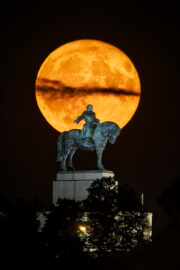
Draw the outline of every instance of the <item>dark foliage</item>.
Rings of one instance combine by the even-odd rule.
[[[89,196],[85,201],[81,202],[65,199],[59,199],[57,206],[53,205],[49,211],[42,212],[45,218],[45,226],[40,231],[40,224],[37,218],[40,209],[40,205],[37,201],[27,202],[22,199],[18,199],[15,205],[0,197],[0,237],[1,257],[7,264],[10,262],[14,265],[22,265],[26,266],[28,261],[28,266],[36,264],[42,266],[50,267],[54,269],[61,267],[66,267],[72,263],[75,265],[80,265],[89,269],[102,265],[102,257],[104,261],[108,258],[122,257],[130,251],[140,247],[144,244],[143,231],[146,227],[145,214],[142,210],[140,202],[136,193],[128,187],[117,186],[115,180],[111,178],[105,178],[100,181],[94,181],[89,190]],[[85,226],[85,231],[81,230],[81,226]]]
[[[22,199],[18,199],[16,205],[14,205],[2,198],[0,200],[0,235],[1,261],[5,261],[6,265],[10,262],[14,264],[18,261],[18,264],[22,263],[26,260],[30,262],[37,258],[38,250],[37,244],[37,240],[38,234],[37,234],[39,223],[36,217],[37,215],[38,206],[39,206],[37,201],[30,202],[26,202]]]
[[[118,188],[117,184],[113,178],[105,178],[100,180],[94,181],[89,189],[89,195],[87,199],[84,203],[88,219],[85,223],[87,227],[87,232],[85,236],[87,246],[94,251],[97,256],[122,256],[131,251],[144,245],[146,241],[144,238],[144,231],[148,228],[146,212],[142,211],[142,207],[139,201],[137,194],[130,188],[121,186]]]
[[[46,214],[46,221],[45,226],[42,231],[43,244],[50,261],[58,260],[62,262],[68,260],[66,259],[70,257],[77,260],[77,258],[83,257],[83,243],[79,237],[78,231],[80,220],[82,213],[81,204],[73,200],[63,199],[59,199],[57,205],[58,206],[52,206],[50,213]]]
[[[180,224],[180,179],[177,179],[173,182],[171,182],[171,185],[165,189],[164,190],[158,200],[159,203],[166,213],[168,217],[170,225],[171,224]]]

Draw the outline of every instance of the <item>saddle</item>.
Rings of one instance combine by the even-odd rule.
[[[86,138],[82,137],[78,140],[80,140],[80,144],[81,144],[83,149],[89,149],[92,150],[90,149],[94,150],[94,143],[92,138],[90,137],[84,137]]]

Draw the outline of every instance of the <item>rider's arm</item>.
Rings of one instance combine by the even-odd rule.
[[[96,115],[93,111],[94,115],[94,117],[95,121],[94,119],[95,123],[100,123],[100,120],[96,118]]]
[[[79,123],[80,121],[84,119],[84,112],[82,115],[77,117],[77,119],[73,122],[75,123]]]

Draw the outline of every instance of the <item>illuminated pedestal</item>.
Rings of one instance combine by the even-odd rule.
[[[58,199],[59,198],[63,199],[64,198],[78,200],[80,201],[86,199],[88,194],[87,190],[90,186],[93,181],[105,177],[114,177],[114,173],[112,171],[108,171],[104,170],[103,171],[97,170],[92,171],[88,170],[90,171],[61,171],[57,173],[56,177],[56,181],[53,181],[53,203],[56,204]]]

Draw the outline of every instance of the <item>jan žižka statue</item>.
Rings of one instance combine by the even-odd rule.
[[[82,136],[83,138],[92,137],[95,129],[97,125],[100,125],[100,120],[96,118],[96,114],[93,111],[93,107],[90,103],[90,105],[88,105],[86,111],[83,112],[81,116],[78,116],[74,123],[78,123],[82,120],[84,119],[85,121],[85,123],[82,130]]]
[[[72,162],[73,155],[78,148],[85,150],[96,151],[97,155],[97,166],[99,170],[103,170],[104,168],[102,164],[102,155],[107,142],[114,144],[122,129],[114,122],[106,121],[100,124],[100,120],[96,118],[96,114],[93,111],[93,105],[88,105],[86,110],[83,112],[81,116],[78,116],[74,123],[78,123],[84,119],[85,123],[82,130],[77,129],[73,129],[69,131],[61,133],[58,138],[57,145],[57,162],[61,163],[61,170],[66,171],[67,169],[66,162],[68,159],[68,168],[74,169]]]

